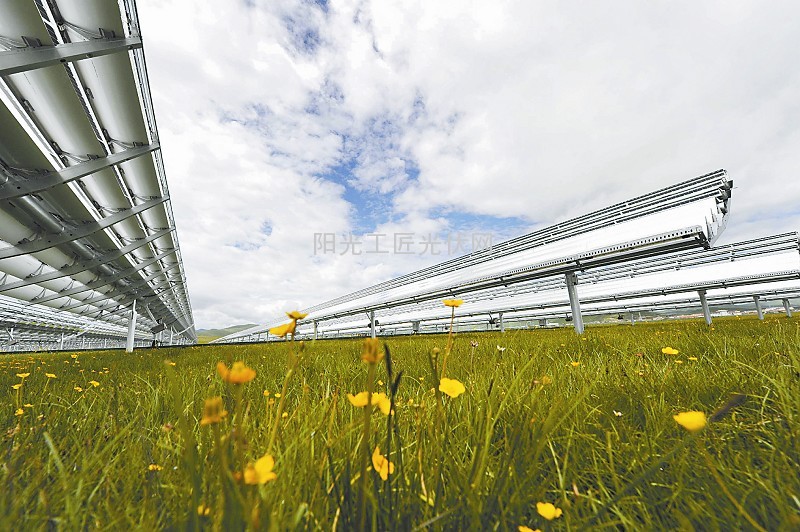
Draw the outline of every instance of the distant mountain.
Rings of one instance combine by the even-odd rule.
[[[236,325],[221,329],[201,329],[197,330],[198,339],[198,343],[202,344],[210,342],[221,337],[241,331],[255,326],[257,324],[244,324],[242,325]]]

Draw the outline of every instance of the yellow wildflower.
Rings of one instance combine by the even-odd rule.
[[[372,462],[375,470],[384,481],[388,480],[388,476],[394,473],[395,467],[393,463],[388,460],[389,459],[380,454],[380,449],[377,445],[372,456]]]
[[[76,359],[78,358],[78,355],[76,354],[71,354],[71,356],[70,354],[71,358]]]
[[[307,313],[302,313],[298,311],[294,310],[295,311],[288,312],[286,313],[289,318],[295,321],[305,318],[307,315]]]
[[[268,390],[264,390],[263,395],[264,397],[268,397],[270,396],[270,392]]]
[[[197,512],[199,516],[206,516],[210,515],[211,509],[210,507],[203,504],[200,504],[197,509]]]
[[[364,341],[362,352],[362,360],[367,363],[372,364],[376,364],[384,358],[384,354],[380,347],[380,341],[376,338],[369,338]]]
[[[271,455],[265,454],[254,463],[248,464],[244,472],[244,479],[245,483],[251,485],[264,484],[277,478],[277,474],[273,470],[275,464],[274,459]]]
[[[51,373],[45,373],[46,377],[52,379],[53,379],[57,378],[55,374]]]
[[[74,389],[76,391],[81,392],[84,390],[79,386],[75,386]]]
[[[246,366],[243,362],[235,362],[230,369],[222,362],[218,362],[217,367],[217,371],[223,380],[229,383],[236,384],[242,384],[250,381],[254,379],[256,375],[255,370]]]
[[[15,411],[15,415],[17,416],[21,416],[24,414],[24,410],[23,408],[19,408]]]
[[[288,414],[287,412],[283,412],[282,414],[282,418],[284,419],[288,418]]]
[[[547,375],[543,375],[540,380],[542,385],[548,385],[552,383],[552,379],[548,376]]]
[[[569,364],[574,367],[578,367],[580,364],[580,362],[574,361],[573,361]]]
[[[518,528],[518,532],[541,532],[541,530],[539,529],[532,529],[529,527],[523,525],[519,525]]]
[[[153,463],[148,466],[148,470],[151,471],[160,471],[164,468],[163,467],[157,464],[156,464]]]
[[[297,321],[293,320],[283,325],[277,326],[269,329],[269,333],[280,337],[284,337],[288,334],[294,334],[296,327],[296,322]]]
[[[22,383],[18,383],[13,385],[12,384],[12,388],[16,390],[19,390],[23,385]]]
[[[223,397],[217,396],[209,398],[204,401],[203,415],[200,422],[201,425],[207,425],[221,422],[222,419],[227,416],[228,412],[224,408]]]
[[[98,381],[92,380],[93,381],[89,381],[89,385],[90,383],[93,387],[97,387],[101,385],[100,384]]]
[[[371,403],[373,406],[377,406],[384,415],[389,415],[391,407],[391,402],[384,392],[372,393]],[[348,401],[355,407],[366,407],[369,394],[365,391],[355,395],[347,394]]]
[[[696,411],[690,411],[688,412],[683,412],[673,416],[673,417],[677,423],[692,433],[702,430],[707,425],[707,420],[704,412]]]
[[[663,354],[671,355],[675,355],[679,354],[679,350],[675,349],[671,347],[665,347],[661,349]]]
[[[462,305],[464,301],[460,299],[446,299],[448,300],[443,300],[444,305],[448,307],[456,308]]]
[[[696,357],[687,357],[687,360],[693,361],[697,361],[699,359]]]
[[[538,514],[548,520],[552,520],[561,516],[562,514],[562,510],[556,507],[551,503],[547,503],[537,502],[537,510]]]
[[[459,381],[455,379],[451,379],[443,377],[440,381],[439,390],[452,398],[454,398],[460,395],[465,392],[465,386]]]
[[[17,373],[16,376],[23,379],[28,377],[29,375],[30,377],[30,373]]]

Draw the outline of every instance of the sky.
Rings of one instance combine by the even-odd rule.
[[[730,220],[719,244],[800,229],[800,3],[786,1],[650,2],[426,1],[138,0],[141,31],[169,187],[197,328],[271,322],[283,311],[306,307],[400,275],[723,167],[735,184]]]

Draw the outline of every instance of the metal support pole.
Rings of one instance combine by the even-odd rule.
[[[136,319],[136,300],[134,300],[131,310],[128,327],[128,332],[126,346],[126,352],[133,352],[134,346],[135,331]]]
[[[789,302],[789,299],[783,299],[783,304],[787,317],[792,317],[792,314]]]
[[[540,328],[545,328],[547,325],[547,319],[545,318],[541,319],[539,319],[538,322]]]
[[[170,346],[174,345],[173,344],[174,338],[174,329],[172,328],[170,328]]]
[[[503,313],[501,312],[499,313],[498,314],[499,320],[499,324],[500,332],[503,333],[505,332],[504,322],[503,317]]]
[[[573,271],[565,275],[567,287],[572,313],[574,327],[577,334],[583,334],[584,330],[584,326],[581,313],[580,303],[577,292],[576,286],[578,282],[577,276]]]
[[[317,321],[313,321],[313,339],[316,340],[317,340],[318,336],[318,323]]]
[[[760,298],[758,295],[754,295],[753,297],[759,321],[764,319],[763,311],[761,305]]]
[[[371,338],[376,338],[375,314],[374,311],[370,311],[369,318],[370,316],[370,324]]]
[[[62,331],[61,335],[60,344],[60,350],[64,350],[64,334]]]
[[[413,321],[412,324],[412,330],[414,334],[418,334],[420,330],[420,321]]]
[[[699,290],[698,293],[701,303],[706,324],[711,326],[712,320],[711,315],[708,303],[706,296],[706,290]]]

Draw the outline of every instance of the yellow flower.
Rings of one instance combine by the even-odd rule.
[[[698,360],[697,357],[687,357],[687,360],[693,361],[697,361]]]
[[[17,416],[21,416],[24,414],[24,410],[23,408],[19,408],[15,411],[15,415]]]
[[[264,397],[268,397],[270,396],[270,392],[266,390],[264,390],[263,395]]]
[[[548,385],[552,383],[552,379],[549,376],[545,375],[541,377],[541,384],[544,385]]]
[[[688,412],[683,412],[673,416],[673,417],[677,423],[692,433],[702,430],[707,425],[707,420],[704,412],[696,411],[690,411]]]
[[[578,367],[580,364],[580,362],[574,361],[573,360],[570,364],[574,367]]]
[[[675,363],[677,364],[681,364],[684,362],[681,360],[675,360]]]
[[[289,318],[295,321],[305,318],[307,315],[307,313],[302,313],[298,311],[294,310],[295,311],[288,312],[286,313]]]
[[[243,362],[235,362],[230,369],[222,362],[218,362],[217,367],[217,371],[223,380],[229,383],[236,384],[242,384],[250,381],[254,379],[256,375],[255,370],[246,366]]]
[[[287,412],[283,412],[282,414],[282,418],[286,419],[287,417],[288,419],[288,414]]]
[[[675,355],[679,354],[679,350],[675,349],[671,347],[665,347],[661,349],[663,354],[671,355]]]
[[[13,385],[12,384],[12,388],[16,390],[19,390],[23,385],[23,383],[18,383]]]
[[[384,358],[384,354],[380,347],[379,339],[375,338],[369,338],[364,341],[362,352],[362,361],[371,364],[376,364]]]
[[[30,377],[30,373],[17,373],[16,376],[23,379],[28,377],[29,375]]]
[[[380,476],[382,480],[386,481],[389,475],[394,473],[395,468],[394,464],[387,459],[387,458],[380,454],[380,449],[377,445],[372,456],[372,461],[374,469]]]
[[[269,333],[280,337],[284,337],[288,334],[294,334],[296,327],[296,322],[297,321],[293,320],[283,325],[277,326],[269,329]]]
[[[197,509],[197,512],[199,516],[207,516],[211,513],[211,509],[210,507],[203,504],[200,504]]]
[[[532,529],[529,527],[523,525],[519,525],[518,528],[518,532],[541,532],[541,530],[539,529]]]
[[[153,463],[148,466],[148,470],[151,471],[160,471],[164,468],[162,466]]]
[[[277,474],[273,470],[275,464],[272,455],[266,454],[253,463],[248,465],[244,472],[244,479],[245,483],[251,485],[264,484],[277,478]]]
[[[543,517],[548,520],[552,520],[561,516],[562,514],[562,510],[556,507],[551,503],[547,503],[537,502],[537,512]]]
[[[77,386],[75,386],[74,389],[76,391],[81,392],[84,390],[81,387]]]
[[[53,379],[57,378],[55,374],[51,373],[45,373],[46,377],[52,379]]]
[[[222,397],[217,396],[209,398],[204,401],[203,415],[200,422],[201,425],[207,425],[221,422],[222,419],[227,416],[228,412],[224,409],[224,405]]]
[[[97,387],[101,385],[100,384],[98,381],[92,380],[93,381],[89,381],[89,385],[90,383],[93,387]]]
[[[454,398],[460,395],[465,392],[465,386],[459,381],[455,379],[451,379],[443,377],[440,381],[439,390],[452,398]]]
[[[377,406],[384,415],[389,415],[391,407],[391,400],[383,393],[372,393],[371,405]],[[350,403],[355,407],[366,407],[369,394],[365,391],[355,395],[347,394],[347,397]]]
[[[448,300],[443,300],[444,305],[448,307],[456,308],[462,305],[464,301],[460,299],[446,299]]]
[[[70,354],[71,358],[76,359],[78,358],[78,355],[76,354],[71,354],[71,356]]]

